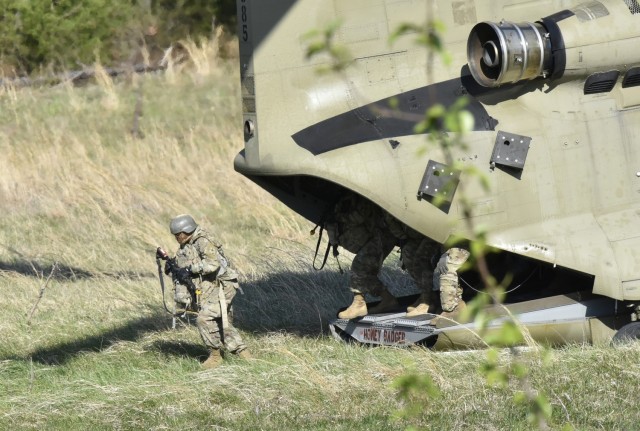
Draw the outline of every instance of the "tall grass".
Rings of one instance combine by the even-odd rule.
[[[136,76],[116,81],[103,74],[94,85],[78,89],[65,84],[50,88],[0,88],[0,429],[247,429],[324,429],[328,430],[401,429],[411,425],[426,429],[527,429],[526,410],[510,403],[517,386],[501,389],[488,386],[476,370],[483,353],[438,354],[422,349],[368,348],[340,343],[327,336],[327,323],[349,300],[346,274],[341,274],[333,259],[321,273],[310,269],[315,243],[308,235],[310,225],[232,169],[232,161],[242,144],[237,64],[219,60],[215,43],[188,47],[196,61],[169,69],[167,74]],[[154,253],[157,244],[173,250],[176,243],[166,228],[171,217],[187,211],[217,235],[242,274],[244,294],[237,296],[233,321],[243,332],[255,358],[245,361],[229,358],[221,368],[204,372],[198,364],[207,354],[193,325],[185,321],[170,331],[170,316],[163,312]],[[524,354],[534,385],[551,394],[555,424],[569,423],[579,429],[633,429],[640,417],[635,403],[640,366],[640,346],[613,349],[575,346],[553,352],[547,363],[536,353]],[[424,408],[411,419],[394,418],[403,406],[391,384],[396,377],[412,370],[429,374],[441,390],[441,397],[429,400],[416,393]],[[395,255],[382,274],[395,293],[414,293],[412,281],[398,269]],[[142,98],[141,138],[131,133],[140,93]],[[350,255],[340,255],[342,266],[348,266]]]
[[[301,239],[301,220],[273,204],[272,200],[232,169],[232,159],[242,146],[236,66],[209,57],[211,65],[200,60],[186,73],[174,72],[170,84],[164,75],[132,76],[128,82],[115,83],[103,74],[97,85],[79,90],[64,85],[50,89],[24,89],[18,94],[6,88],[2,97],[2,132],[0,146],[3,168],[0,178],[2,229],[8,243],[22,245],[13,252],[2,250],[10,260],[23,250],[37,259],[58,259],[70,266],[84,266],[89,272],[139,269],[148,258],[148,253],[159,241],[168,246],[174,244],[166,229],[168,220],[177,213],[190,212],[204,225],[211,226],[232,251],[239,248],[240,254],[251,254],[238,230],[259,228],[267,235]],[[138,86],[142,86],[142,110],[141,127],[145,139],[138,139],[131,134]],[[259,215],[262,221],[259,227],[255,220]]]

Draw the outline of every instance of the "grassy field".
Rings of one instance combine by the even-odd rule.
[[[486,352],[436,353],[423,349],[368,348],[338,343],[327,334],[327,321],[349,301],[345,277],[332,262],[320,273],[311,268],[315,240],[309,236],[310,225],[232,169],[233,157],[243,148],[237,64],[218,60],[214,44],[193,51],[193,63],[160,75],[134,76],[115,83],[103,76],[96,85],[80,88],[0,89],[0,401],[0,429],[77,430],[201,429],[214,430],[401,430],[411,426],[421,429],[531,430],[525,407],[513,403],[513,396],[522,389],[516,381],[503,388],[490,386],[478,371]],[[244,294],[238,296],[234,318],[251,348],[253,360],[230,359],[220,368],[203,372],[199,363],[207,354],[193,325],[182,323],[172,331],[170,317],[163,311],[154,252],[157,244],[173,251],[176,243],[168,231],[170,217],[187,211],[219,237],[242,275]],[[538,348],[523,353],[521,360],[530,367],[530,385],[546,394],[553,408],[551,428],[560,430],[566,425],[582,430],[638,429],[640,418],[636,400],[640,366],[640,345],[619,347],[571,346],[549,352],[547,359]],[[410,372],[429,376],[441,393],[435,399],[419,392],[407,400],[399,397],[393,381]],[[383,275],[398,293],[413,293],[413,286],[393,257]],[[143,108],[139,123],[142,138],[131,134],[138,102]],[[400,414],[410,401],[421,407],[416,414],[405,418]]]

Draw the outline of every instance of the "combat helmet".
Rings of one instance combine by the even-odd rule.
[[[195,231],[198,226],[192,216],[187,214],[183,214],[177,216],[171,220],[170,225],[170,230],[173,235],[183,232],[189,234]]]

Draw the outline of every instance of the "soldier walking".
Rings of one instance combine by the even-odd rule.
[[[170,230],[180,245],[172,261],[171,270],[175,288],[175,300],[198,310],[196,322],[198,330],[204,343],[210,351],[209,357],[201,364],[205,368],[213,368],[221,364],[223,352],[233,354],[245,359],[251,357],[237,329],[233,327],[228,317],[228,313],[239,286],[237,273],[229,264],[222,249],[222,245],[213,239],[204,229],[197,225],[192,216],[184,214],[171,219]],[[190,304],[192,296],[196,301],[196,307]]]

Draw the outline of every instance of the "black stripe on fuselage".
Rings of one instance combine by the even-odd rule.
[[[457,78],[406,92],[368,104],[312,125],[292,135],[293,140],[301,147],[316,155],[348,146],[370,141],[416,134],[415,129],[416,124],[423,119],[425,114],[433,105],[440,104],[449,107],[461,96],[467,97],[469,102],[465,109],[474,116],[474,131],[496,130],[497,121],[490,117],[482,104],[476,99],[467,95],[461,79]]]

